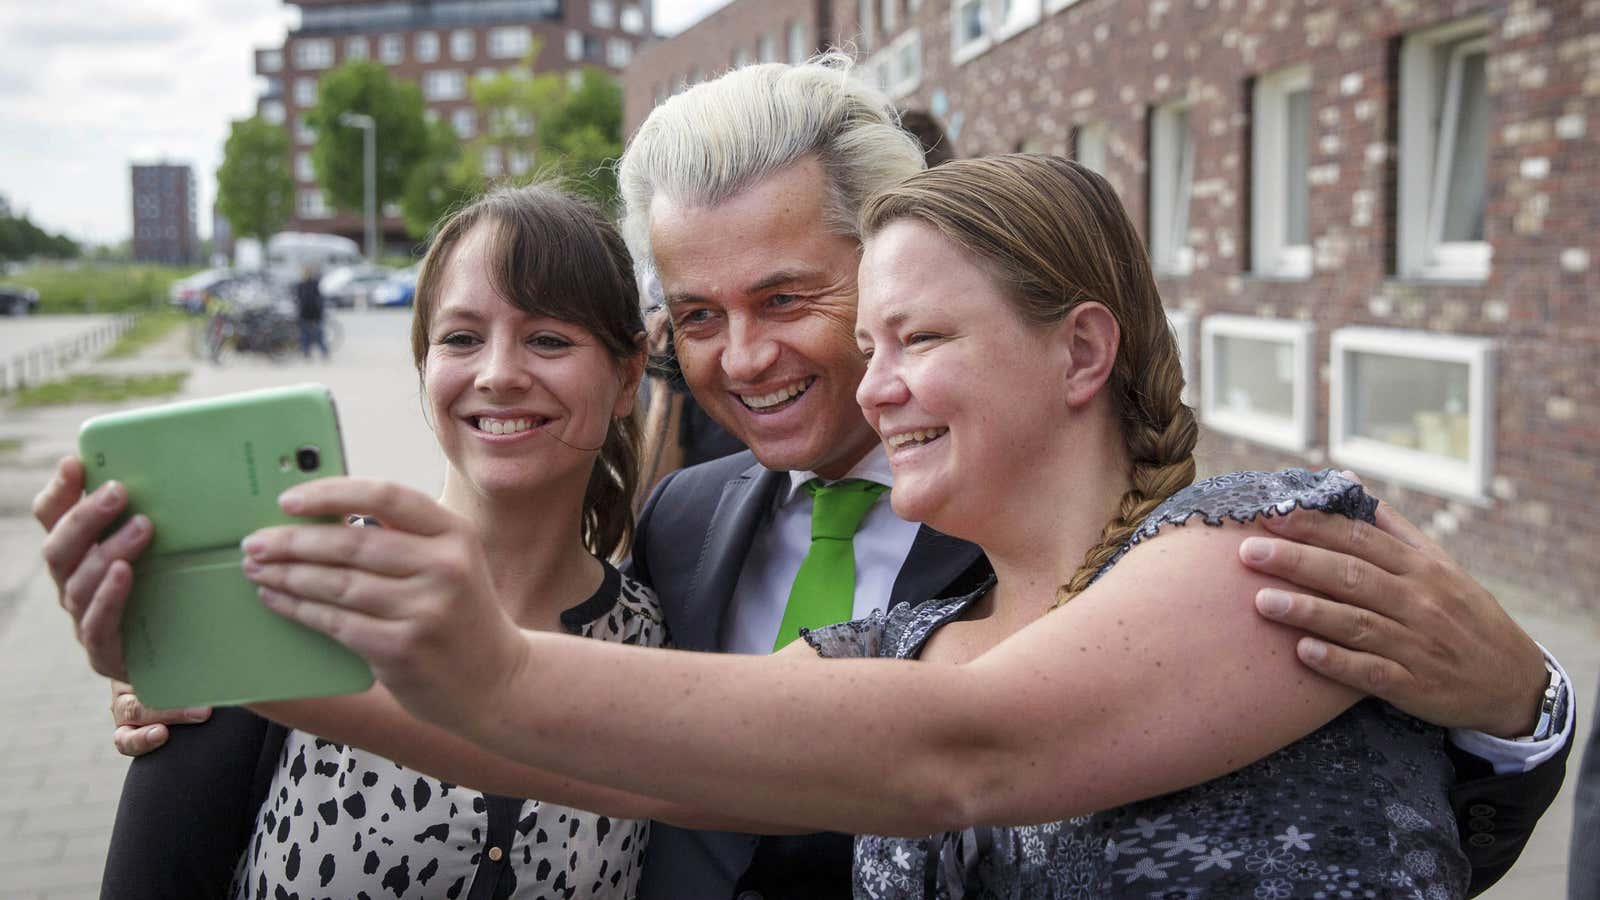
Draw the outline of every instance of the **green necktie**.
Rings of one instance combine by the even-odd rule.
[[[776,652],[797,638],[801,628],[816,628],[850,620],[854,603],[855,567],[853,538],[866,514],[887,486],[860,479],[851,479],[825,485],[814,479],[802,486],[813,498],[811,545],[796,575],[774,647]]]

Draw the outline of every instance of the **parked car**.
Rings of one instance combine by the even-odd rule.
[[[372,292],[395,275],[395,270],[363,263],[334,268],[323,275],[319,282],[319,289],[326,302],[333,306],[346,308],[364,305],[370,301]]]
[[[391,278],[374,288],[371,295],[371,304],[375,306],[390,307],[406,307],[412,304],[414,297],[417,277],[420,265],[415,265],[394,273]]]
[[[310,268],[320,272],[325,272],[335,267],[359,264],[362,260],[359,246],[352,240],[338,235],[315,233],[281,232],[270,237],[266,243],[266,274],[274,281],[285,284],[292,284],[300,280],[305,269]]]
[[[0,285],[0,312],[7,315],[18,316],[26,315],[36,311],[39,300],[39,294],[35,289],[19,285]]]
[[[207,269],[190,275],[176,281],[169,287],[169,302],[192,314],[203,312],[206,294],[215,290],[221,285],[231,279],[237,278],[239,274],[227,269]]]

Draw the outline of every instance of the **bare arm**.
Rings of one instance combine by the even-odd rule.
[[[371,661],[380,677],[411,710],[494,750],[535,766],[752,819],[844,831],[916,835],[979,823],[1025,823],[1059,819],[1199,783],[1240,767],[1314,730],[1354,702],[1358,693],[1313,675],[1294,659],[1295,633],[1258,617],[1249,601],[1258,589],[1283,583],[1244,568],[1236,554],[1245,536],[1264,534],[1259,525],[1176,529],[1139,547],[1091,589],[968,665],[738,656],[655,651],[552,635],[520,633],[473,593],[474,573],[450,562],[466,545],[433,510],[415,509],[401,490],[348,482],[299,496],[302,513],[321,503],[366,503],[394,527],[437,530],[416,539],[444,542],[432,573],[405,573],[426,554],[421,544],[352,548],[362,567],[387,573],[371,583],[331,565],[307,562],[327,540],[313,526],[258,533],[252,577],[265,586],[272,607],[342,640]]]

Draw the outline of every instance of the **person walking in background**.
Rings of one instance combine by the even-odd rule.
[[[302,278],[294,287],[296,302],[300,349],[303,356],[309,360],[313,344],[319,349],[324,360],[329,359],[329,351],[324,337],[323,322],[325,302],[319,287],[319,272],[313,267],[302,268]]]

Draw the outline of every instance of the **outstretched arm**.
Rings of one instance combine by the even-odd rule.
[[[336,536],[324,525],[261,531],[247,542],[248,570],[274,609],[333,636],[363,655],[406,708],[500,754],[573,776],[746,818],[806,827],[886,834],[924,834],[975,823],[1045,822],[1179,789],[1239,768],[1317,728],[1356,700],[1356,692],[1314,676],[1294,661],[1295,634],[1263,620],[1235,599],[1281,583],[1249,571],[1237,561],[1238,544],[1260,525],[1176,529],[1136,548],[1094,587],[967,665],[737,656],[651,650],[517,630],[491,600],[471,562],[471,532],[414,491],[354,480],[328,480],[284,496],[285,509],[297,515],[360,508],[376,513],[390,528]]]

